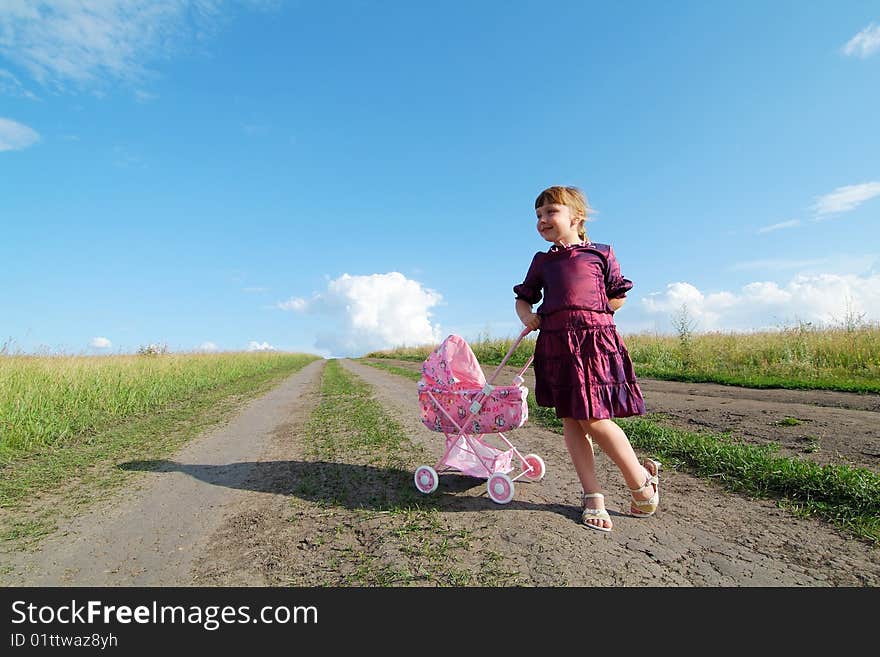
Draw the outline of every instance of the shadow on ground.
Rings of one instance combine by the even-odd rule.
[[[580,515],[578,510],[568,505],[529,502],[515,499],[505,505],[498,505],[487,497],[485,480],[456,473],[441,474],[439,488],[432,495],[422,495],[415,490],[413,472],[402,469],[319,461],[283,461],[243,462],[219,465],[185,464],[167,460],[139,460],[118,464],[119,468],[127,471],[180,472],[212,485],[295,497],[315,503],[339,506],[350,509],[393,510],[409,507],[434,508],[444,511],[476,511],[488,509],[533,510],[554,512],[577,521]],[[472,489],[479,490],[482,495],[460,495]],[[527,486],[541,484],[522,483]]]

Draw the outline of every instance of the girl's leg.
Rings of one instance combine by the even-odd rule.
[[[621,471],[628,488],[636,489],[644,485],[648,477],[653,476],[657,472],[649,472],[639,461],[624,431],[612,419],[600,419],[593,418],[579,421],[581,426],[599,445],[604,452],[611,458]],[[632,494],[637,500],[648,500],[654,495],[654,486],[647,486],[640,491]]]
[[[595,493],[600,491],[600,486],[595,474],[594,457],[591,443],[580,421],[570,418],[563,418],[564,436],[567,448],[585,493]],[[583,501],[591,508],[604,508],[602,498],[587,498]],[[587,523],[602,526],[610,529],[612,525],[610,521],[597,518],[588,518]]]

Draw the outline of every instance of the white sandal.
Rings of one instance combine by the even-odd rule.
[[[644,500],[636,499],[633,494],[630,514],[635,517],[648,517],[654,515],[659,505],[659,478],[660,462],[650,459],[646,459],[643,465],[647,474],[646,482],[640,487],[636,489],[629,489],[631,493],[639,493],[649,486],[654,486],[654,493],[651,498]],[[653,464],[655,470],[653,476],[650,470],[645,466],[649,463]]]
[[[602,525],[592,524],[586,521],[593,519],[605,520],[611,523],[611,519],[604,506],[604,495],[600,493],[584,493],[582,497],[583,510],[582,511],[582,522],[589,528],[607,533],[612,531],[612,527],[606,527]],[[596,509],[588,508],[585,503],[587,498],[600,498],[603,502],[603,509]]]

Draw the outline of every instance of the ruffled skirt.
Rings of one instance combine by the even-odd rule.
[[[536,380],[535,396],[538,404],[545,407],[554,407],[558,418],[570,417],[576,419],[625,417],[645,414],[645,407],[641,391],[637,383],[631,359],[622,339],[618,333],[611,314],[582,310],[562,310],[543,317],[535,349],[534,369]]]

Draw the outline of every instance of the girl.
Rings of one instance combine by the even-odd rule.
[[[513,288],[516,295],[516,312],[525,327],[540,331],[535,348],[536,401],[540,406],[555,407],[557,417],[562,418],[566,445],[583,488],[582,521],[592,529],[609,532],[612,526],[595,473],[592,445],[587,435],[595,441],[620,469],[632,495],[631,514],[638,517],[653,516],[659,504],[659,462],[648,459],[640,464],[624,432],[611,418],[645,414],[645,407],[628,352],[614,325],[613,313],[622,306],[633,282],[622,277],[612,246],[592,242],[586,237],[584,224],[588,213],[592,212],[583,193],[576,187],[553,186],[542,191],[536,199],[537,229],[542,238],[552,243],[548,251],[536,253],[524,281]],[[542,305],[533,314],[531,306],[543,299]]]

